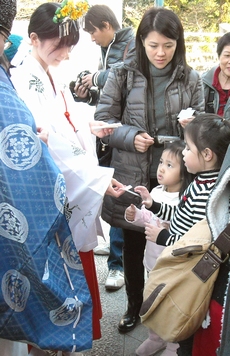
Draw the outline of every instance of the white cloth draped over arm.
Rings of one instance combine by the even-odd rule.
[[[69,89],[63,86],[55,85],[55,90],[51,83],[48,75],[36,59],[29,55],[19,67],[12,72],[12,80],[18,93],[25,102],[31,111],[35,119],[37,125],[47,129],[49,133],[48,142],[49,151],[55,162],[64,176],[66,183],[66,193],[68,200],[66,207],[67,216],[77,250],[88,251],[94,248],[97,244],[97,227],[100,227],[99,220],[99,216],[104,195],[111,181],[114,170],[110,168],[98,166],[98,162],[95,147],[87,118],[78,116],[78,106],[74,101]],[[64,114],[67,110],[70,114],[70,118],[76,130],[76,133]]]

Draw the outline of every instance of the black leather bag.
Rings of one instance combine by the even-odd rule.
[[[96,147],[98,159],[99,161],[99,165],[102,166],[109,167],[111,162],[112,154],[112,148],[107,144],[103,143],[102,139],[101,139],[97,137],[96,142]]]

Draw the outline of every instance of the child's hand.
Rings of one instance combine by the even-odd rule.
[[[143,186],[136,186],[134,189],[134,191],[140,194],[142,198],[142,204],[143,204],[147,207],[145,208],[150,208],[152,206],[153,200],[147,188]]]
[[[147,223],[145,225],[145,231],[146,239],[153,242],[156,242],[158,236],[160,232],[160,231],[164,229],[161,225],[160,227],[160,223],[158,221],[158,226]]]
[[[134,221],[135,220],[135,216],[136,212],[135,206],[136,205],[132,204],[125,210],[125,216],[126,220],[130,221]]]
[[[194,116],[189,117],[191,118],[178,119],[178,121],[183,128],[185,128],[187,125],[188,124],[196,117]]]
[[[49,132],[46,130],[40,127],[37,127],[37,134],[40,139],[48,146],[48,140]]]

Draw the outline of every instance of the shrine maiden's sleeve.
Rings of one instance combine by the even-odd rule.
[[[65,206],[69,219],[69,223],[77,249],[85,252],[93,249],[97,244],[97,228],[99,221],[99,215],[104,195],[111,181],[113,174],[113,168],[99,167],[94,144],[87,119],[83,117],[78,117],[77,103],[75,103],[68,88],[51,83],[50,77],[36,60],[32,56],[28,56],[24,61],[22,65],[13,72],[12,77],[13,82],[17,90],[32,112],[35,118],[37,125],[48,128],[49,134],[48,144],[51,155],[65,177],[66,185],[66,194],[67,198]],[[66,113],[71,117],[67,119]]]

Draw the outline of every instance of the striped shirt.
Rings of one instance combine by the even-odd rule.
[[[220,170],[213,170],[199,173],[191,184],[188,187],[185,191],[180,201],[179,205],[175,208],[175,212],[171,221],[169,231],[163,229],[159,234],[157,238],[157,243],[164,246],[173,245],[183,235],[196,223],[204,218],[206,214],[206,205],[209,195],[213,188],[217,179]],[[156,215],[162,218],[162,216],[167,216],[167,212],[171,210],[173,207],[165,203],[161,203],[160,209]]]

